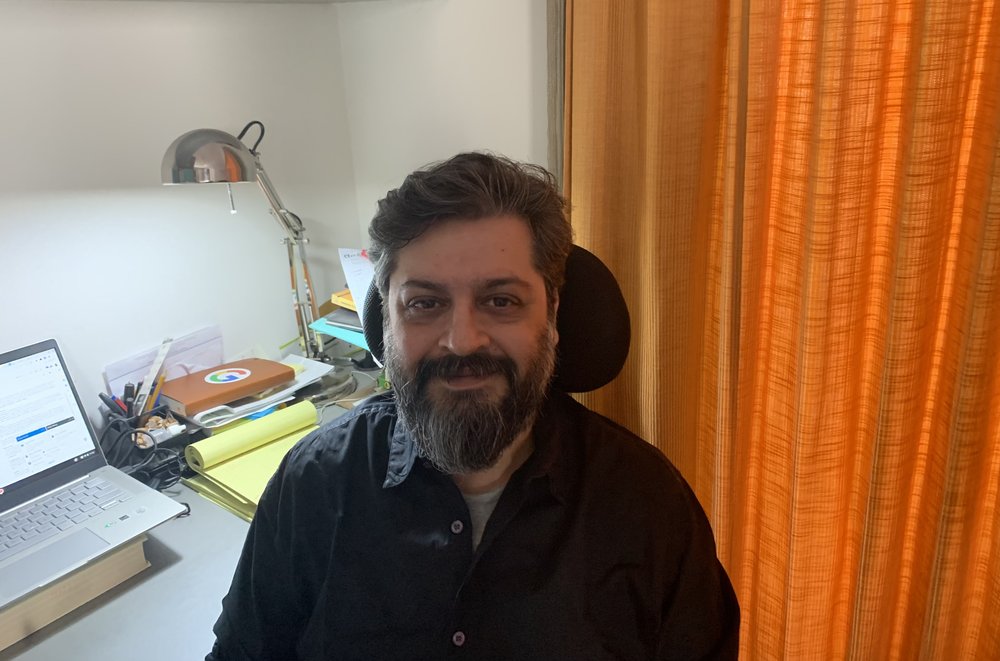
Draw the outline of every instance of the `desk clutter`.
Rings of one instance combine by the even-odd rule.
[[[122,397],[99,395],[108,409],[108,421],[100,442],[110,463],[155,488],[162,489],[180,482],[248,522],[253,516],[264,488],[290,447],[320,424],[322,410],[332,405],[347,409],[378,390],[378,378],[347,365],[334,365],[294,355],[278,361],[254,358],[230,362],[161,382],[156,401],[150,401],[143,412],[137,412],[129,404],[131,390],[126,383]]]
[[[367,351],[369,347],[363,333],[363,328],[357,305],[349,288],[332,294],[330,301],[330,312],[313,322],[310,326],[313,330],[325,335],[331,336],[359,347]]]
[[[277,361],[254,358],[222,363],[222,332],[217,326],[201,329],[178,339],[165,339],[160,347],[107,365],[104,378],[110,395],[100,395],[108,409],[108,423],[100,440],[109,462],[159,490],[182,481],[205,497],[246,520],[252,518],[264,487],[291,446],[320,424],[322,411],[329,406],[350,407],[388,384],[368,372],[380,373],[363,335],[361,302],[373,277],[373,266],[365,250],[340,248],[339,253],[348,288],[334,293],[322,308],[324,316],[308,325],[314,331],[337,339],[332,344],[351,347],[340,358],[342,366],[293,355]],[[330,359],[325,343],[320,342],[321,358]]]

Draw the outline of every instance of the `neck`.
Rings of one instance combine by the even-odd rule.
[[[494,465],[485,470],[468,473],[453,474],[452,478],[462,493],[473,495],[488,492],[505,487],[512,474],[530,457],[533,447],[530,424],[500,456]]]

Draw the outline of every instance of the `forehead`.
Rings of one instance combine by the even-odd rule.
[[[462,286],[502,278],[518,278],[532,285],[544,287],[544,282],[533,261],[532,236],[527,223],[517,216],[507,215],[481,219],[444,221],[434,225],[399,251],[396,267],[390,278],[390,287],[412,281],[432,282],[444,286]]]

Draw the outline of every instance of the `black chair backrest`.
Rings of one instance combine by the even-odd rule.
[[[575,244],[567,260],[565,282],[560,292],[560,303],[557,315],[557,328],[559,335],[556,366],[553,387],[567,392],[578,393],[596,390],[613,380],[621,370],[627,357],[630,345],[630,319],[625,301],[615,277],[599,258]],[[382,299],[373,281],[365,300],[363,310],[364,334],[372,354],[381,363],[384,358],[383,319]]]

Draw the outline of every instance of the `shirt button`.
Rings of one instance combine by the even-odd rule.
[[[455,646],[459,647],[463,646],[466,640],[466,637],[463,631],[455,631],[452,637],[452,641]]]
[[[457,535],[461,533],[464,528],[464,523],[460,520],[456,520],[451,523],[450,528],[451,532]]]

